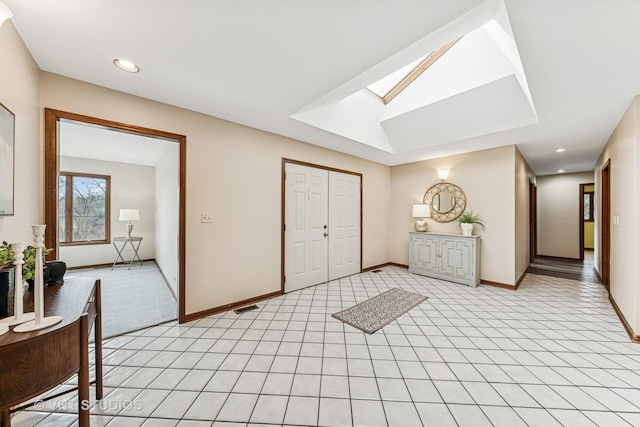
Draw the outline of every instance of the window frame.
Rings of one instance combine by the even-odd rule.
[[[61,176],[66,176],[66,184],[65,186],[67,195],[73,193],[73,177],[86,178],[95,178],[104,179],[106,182],[105,207],[105,239],[98,240],[78,241],[73,241],[72,237],[73,233],[73,197],[65,197],[65,241],[58,241],[58,246],[81,246],[92,245],[111,244],[110,226],[111,222],[110,202],[111,197],[110,192],[111,188],[110,181],[110,176],[104,175],[76,172],[59,171],[58,184]],[[60,235],[59,223],[56,226]],[[61,193],[58,190],[58,202]]]

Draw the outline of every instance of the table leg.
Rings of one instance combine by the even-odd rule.
[[[116,259],[111,268],[112,271],[117,264],[119,259],[120,260],[121,260],[124,265],[126,263],[122,255],[122,253],[124,250],[126,246],[126,242],[125,241],[120,249],[119,249],[115,241],[113,243],[114,248],[116,249],[117,255]]]
[[[88,321],[87,316],[85,313],[80,319],[80,366],[78,374],[78,407],[79,427],[90,427],[90,416],[89,412],[90,406],[89,381],[89,366],[88,337],[89,333],[88,328]]]
[[[96,400],[101,400],[103,396],[103,379],[102,344],[102,325],[101,302],[101,284],[100,280],[96,280],[96,318],[94,324],[94,329],[95,337],[94,335],[95,347],[94,351],[95,361],[95,369],[96,391]]]
[[[10,412],[9,408],[8,408],[1,411],[0,412],[0,427],[11,427],[11,423]]]

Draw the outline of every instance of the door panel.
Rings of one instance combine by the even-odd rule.
[[[328,171],[294,164],[287,163],[285,169],[285,243],[284,247],[285,267],[285,291],[288,292],[327,281],[328,277],[327,266],[327,239],[324,235],[326,230],[328,211]]]
[[[411,267],[420,270],[436,273],[438,270],[437,253],[437,244],[435,239],[427,236],[421,236],[415,238],[412,243],[413,245],[412,249],[413,259],[411,259]]]
[[[360,190],[361,180],[360,176],[329,171],[329,229],[328,233],[329,243],[329,280],[333,280],[360,272]]]
[[[472,246],[470,243],[450,240],[443,240],[441,248],[441,268],[446,274],[461,278],[469,278],[473,276],[472,265],[474,264],[472,259],[473,255]]]

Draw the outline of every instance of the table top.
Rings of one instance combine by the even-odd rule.
[[[116,242],[121,242],[138,241],[142,241],[143,239],[143,237],[138,236],[134,236],[128,237],[124,236],[126,237],[117,237],[113,238],[113,241]]]
[[[0,337],[0,347],[31,339],[38,336],[43,335],[66,326],[76,321],[80,316],[86,312],[89,298],[93,293],[97,278],[85,277],[73,277],[65,280],[64,284],[60,285],[54,285],[45,287],[45,316],[58,315],[63,317],[62,321],[47,328],[30,332],[16,333],[11,330],[15,327],[10,327],[10,331]],[[24,313],[33,311],[33,292],[29,291],[24,294]]]

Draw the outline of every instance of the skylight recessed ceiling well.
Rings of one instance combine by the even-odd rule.
[[[311,103],[290,117],[307,124],[389,153],[407,153],[447,144],[462,143],[467,139],[537,123],[538,119],[503,0],[488,0],[485,4],[472,9],[445,26],[432,32],[408,47],[348,81]]]
[[[394,87],[395,87],[417,67],[428,56],[424,56],[389,75],[368,86],[367,89],[368,89],[382,99],[389,94]]]
[[[404,67],[366,87],[374,93],[386,104],[392,100],[403,90],[432,65],[456,43],[461,39],[456,39],[428,55],[424,56]]]

